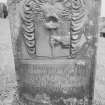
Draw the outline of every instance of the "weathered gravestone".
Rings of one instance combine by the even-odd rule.
[[[98,20],[100,5],[101,0],[8,0],[9,17],[10,21],[11,32],[15,65],[16,69],[16,73],[18,85],[18,92],[19,98],[16,102],[20,105],[25,105],[23,104],[30,105],[92,105],[92,101],[94,92],[94,83],[96,55],[96,44],[98,32]]]

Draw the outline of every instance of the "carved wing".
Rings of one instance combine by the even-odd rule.
[[[22,24],[22,32],[24,39],[23,37],[28,53],[31,54],[36,54],[36,47],[35,32],[36,30],[35,29],[34,16],[32,8],[32,6],[34,2],[31,0],[26,2],[25,2],[23,7],[23,11]]]
[[[43,16],[42,11],[40,5],[44,2],[46,1],[43,0],[28,0],[24,2],[23,9],[22,25],[22,30],[23,28],[22,33],[23,31],[24,40],[28,53],[32,55],[32,54],[36,54],[36,37],[35,35],[37,30],[36,29],[37,22],[40,22],[42,20],[43,22],[43,18],[42,14]]]
[[[80,52],[80,49],[84,42],[86,42],[85,36],[86,38],[86,32],[84,32],[85,25],[87,24],[88,20],[88,11],[85,4],[88,4],[86,2],[88,1],[84,0],[73,0],[72,3],[72,9],[71,24],[71,31],[70,29],[71,35],[71,50],[72,54],[75,54]]]

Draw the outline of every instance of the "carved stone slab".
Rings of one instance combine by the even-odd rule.
[[[9,12],[9,16],[11,27],[11,32],[13,48],[17,78],[18,86],[18,90],[19,98],[18,103],[30,105],[91,105],[93,96],[94,86],[95,66],[96,48],[96,44],[98,32],[98,20],[100,5],[101,0],[12,0],[8,2]]]

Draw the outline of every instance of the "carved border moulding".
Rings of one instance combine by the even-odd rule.
[[[98,30],[98,18],[100,11],[100,4],[101,0],[21,0],[17,2],[17,0],[8,0],[9,16],[10,23],[14,58],[18,85],[18,99],[16,99],[16,103],[20,105],[25,105],[23,104],[30,105],[92,105],[92,102],[94,90],[94,83],[96,55],[96,45]]]

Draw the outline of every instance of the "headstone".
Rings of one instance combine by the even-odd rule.
[[[95,65],[96,63],[96,45],[98,33],[98,22],[100,10],[100,4],[101,0],[8,0],[8,6],[11,34],[12,41],[15,66],[16,73],[18,85],[18,98],[16,103],[20,105],[92,105],[94,90]]]

